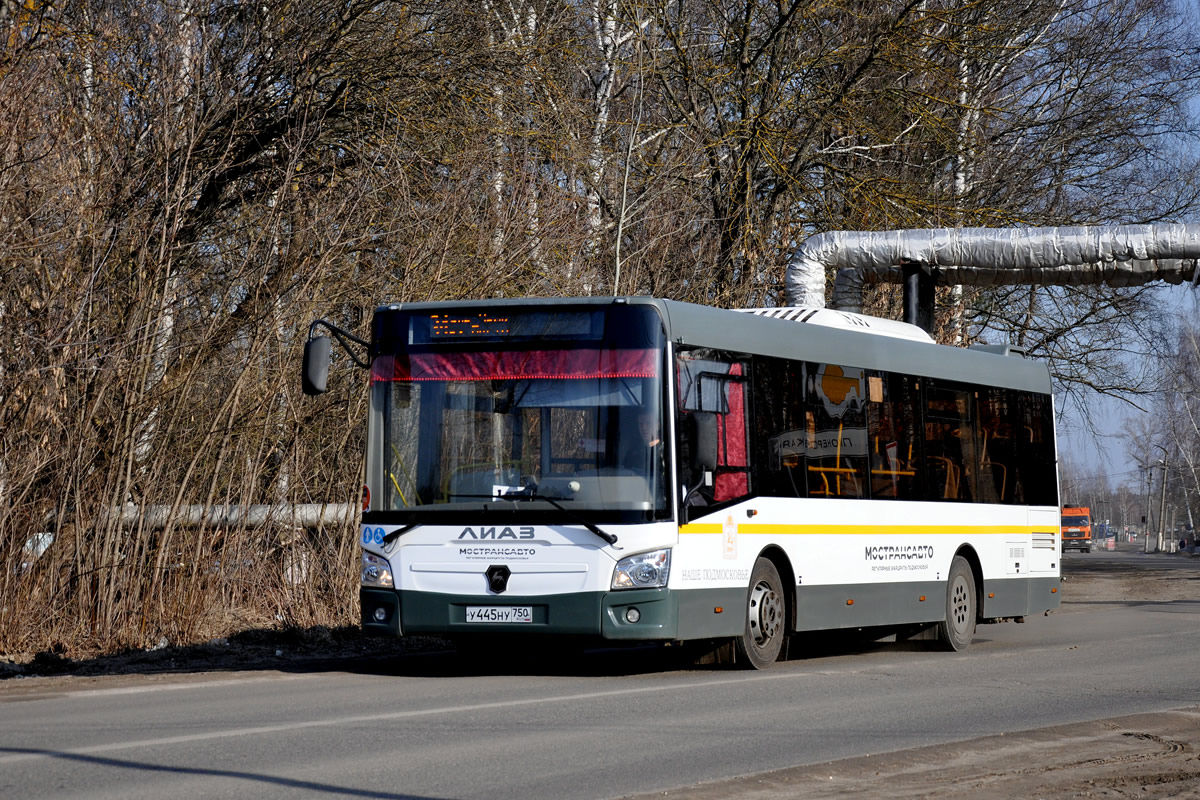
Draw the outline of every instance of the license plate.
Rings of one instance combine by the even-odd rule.
[[[467,606],[466,611],[466,622],[473,623],[532,623],[532,607],[528,606]]]

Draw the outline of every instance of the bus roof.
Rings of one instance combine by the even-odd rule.
[[[931,344],[935,343],[931,336],[920,327],[909,323],[870,316],[858,313],[842,311],[821,307],[780,307],[772,308],[735,309],[742,312],[777,319],[836,328],[844,330],[866,331],[877,335],[888,336]]]
[[[1041,362],[983,349],[960,348],[935,344],[923,331],[918,335],[905,323],[836,311],[808,317],[796,309],[783,310],[761,309],[738,311],[644,296],[575,298],[508,298],[380,305],[375,314],[393,311],[429,311],[467,306],[497,308],[561,306],[591,307],[621,304],[654,306],[662,318],[670,342],[752,354],[906,373],[917,376],[966,382],[1051,394],[1049,368]]]

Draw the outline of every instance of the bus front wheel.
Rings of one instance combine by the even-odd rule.
[[[779,658],[786,633],[786,603],[778,571],[771,560],[759,557],[751,574],[747,605],[747,617],[744,633],[734,641],[739,659],[754,669],[766,669]]]
[[[945,619],[937,625],[938,641],[947,649],[958,652],[966,649],[972,640],[976,626],[976,596],[974,576],[970,566],[966,559],[961,556],[955,556],[951,566],[947,586],[946,610]]]

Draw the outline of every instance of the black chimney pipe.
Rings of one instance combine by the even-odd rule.
[[[932,333],[935,297],[934,290],[934,278],[928,265],[916,262],[906,262],[901,265],[903,278],[903,322],[917,325],[927,332]]]

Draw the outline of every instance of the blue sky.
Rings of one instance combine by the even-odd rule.
[[[1099,436],[1092,435],[1079,420],[1075,409],[1070,409],[1060,424],[1059,446],[1061,454],[1073,462],[1087,467],[1087,472],[1099,473],[1108,476],[1110,487],[1114,488],[1122,483],[1137,487],[1139,481],[1137,467],[1129,461],[1126,455],[1123,428],[1126,420],[1143,414],[1127,403],[1114,399],[1100,398],[1094,404],[1096,428],[1101,432]],[[1171,286],[1165,284],[1158,289],[1164,310],[1176,317],[1194,319],[1200,315],[1200,291],[1187,285]],[[1146,398],[1146,404],[1153,403],[1152,398]]]

